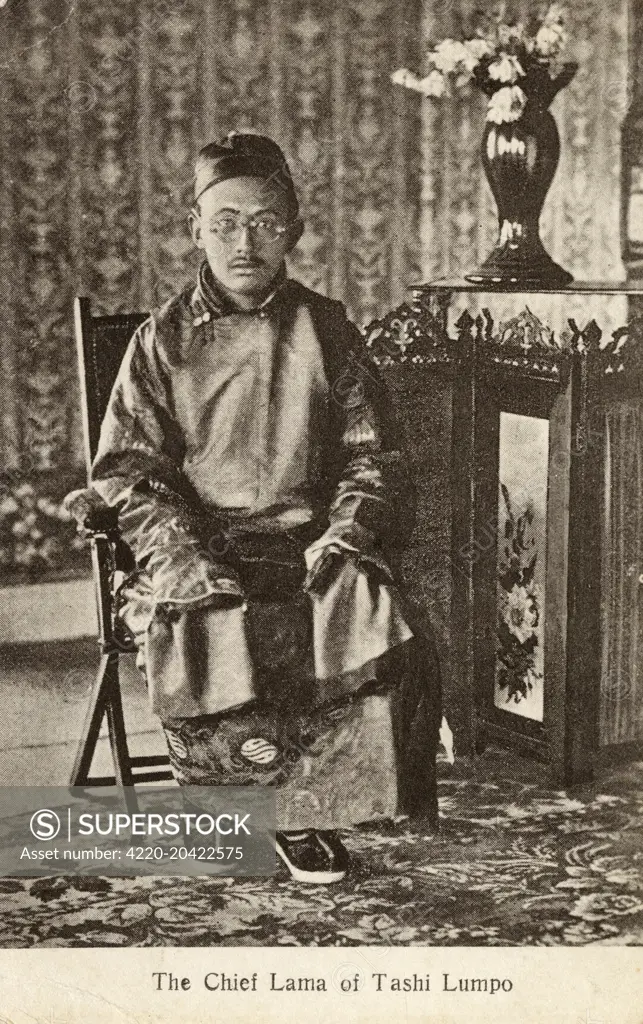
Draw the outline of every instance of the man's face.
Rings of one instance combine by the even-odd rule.
[[[214,277],[233,301],[243,308],[250,308],[264,298],[285,257],[297,242],[301,234],[301,222],[289,223],[292,213],[283,191],[261,178],[239,177],[217,183],[206,190],[199,200],[198,208],[190,214],[190,226],[195,244],[204,251]]]

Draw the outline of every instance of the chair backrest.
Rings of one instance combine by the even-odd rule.
[[[75,301],[75,329],[78,360],[86,460],[88,478],[98,445],[101,425],[115,380],[127,346],[134,332],[147,317],[146,313],[135,313],[106,316],[95,316],[91,315],[90,300],[85,297],[77,297]]]

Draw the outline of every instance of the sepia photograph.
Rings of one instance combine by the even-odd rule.
[[[0,970],[24,950],[158,950],[144,983],[152,994],[190,990],[159,948],[239,951],[240,961],[208,959],[198,986],[208,992],[309,992],[407,992],[406,1019],[430,1019],[417,993],[453,993],[464,1019],[487,1021],[470,997],[510,998],[518,983],[499,951],[638,947],[643,937],[643,0],[570,0],[564,3],[386,0],[0,0],[0,691]],[[88,853],[62,853],[60,804],[81,795],[105,811],[114,791],[124,792],[133,843],[118,853],[98,820]],[[160,799],[182,806],[182,851],[173,864],[135,823]],[[242,847],[208,814],[217,841],[196,846],[188,823],[225,798]],[[342,950],[334,967],[296,969],[295,947]],[[268,822],[269,849],[247,848],[246,809]],[[470,970],[464,952],[498,950],[493,973]],[[609,1024],[584,1002],[561,1021]],[[457,961],[421,960],[428,947],[461,950]],[[87,1019],[62,1000],[61,1021]]]

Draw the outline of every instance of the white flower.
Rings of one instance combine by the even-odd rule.
[[[424,95],[428,97],[434,97],[438,98],[444,96],[447,90],[445,77],[440,71],[433,69],[425,78],[421,79],[419,84]]]
[[[43,497],[36,500],[36,506],[40,512],[48,516],[55,516],[57,512],[57,506],[50,498]]]
[[[520,22],[515,25],[509,25],[503,24],[498,27],[498,43],[501,50],[507,49],[518,44],[524,44],[525,38],[524,25]]]
[[[391,80],[394,84],[402,86],[406,88],[415,89],[417,84],[420,80],[418,75],[406,68],[400,68],[391,75]]]
[[[552,57],[560,53],[566,44],[567,40],[567,35],[562,25],[555,23],[542,25],[537,34],[535,40],[535,51],[544,57]]]
[[[562,25],[564,23],[566,16],[566,9],[563,4],[556,3],[552,3],[547,11],[543,20],[543,24],[547,24],[557,23]]]
[[[464,53],[460,62],[465,72],[470,75],[476,68],[482,58],[492,52],[490,44],[485,40],[479,38],[475,38],[464,42]]]
[[[489,99],[486,120],[498,124],[516,121],[521,115],[526,105],[527,98],[523,90],[517,85],[504,87],[496,91]]]
[[[470,54],[464,43],[450,39],[446,39],[441,42],[429,56],[435,67],[444,74],[450,74],[454,72],[459,64],[463,64],[470,59]]]
[[[518,640],[522,645],[531,638],[538,623],[538,611],[534,596],[528,592],[526,588],[516,584],[509,593],[500,592],[501,602],[501,614],[509,630]]]
[[[555,3],[549,7],[535,39],[535,50],[544,57],[551,57],[557,55],[564,47],[567,41],[567,34],[565,28],[565,10],[562,5]]]
[[[487,40],[480,38],[474,38],[465,42],[464,45],[470,55],[470,59],[475,58],[477,63],[485,56],[491,54],[492,48],[490,44]]]
[[[36,548],[33,544],[26,544],[16,549],[15,556],[15,563],[27,566],[33,565],[39,561],[39,554]]]
[[[438,98],[444,95],[446,91],[446,82],[442,73],[434,69],[426,77],[422,78],[407,69],[400,69],[391,76],[393,83],[420,93],[425,96]]]
[[[492,51],[490,44],[485,40],[477,38],[466,41],[464,45],[465,52],[460,62],[463,74],[462,82],[468,82],[483,57],[489,55]]]
[[[0,516],[8,516],[16,512],[20,507],[13,496],[9,495],[0,502]]]
[[[491,79],[502,82],[514,84],[519,77],[524,76],[524,71],[517,57],[510,55],[504,55],[489,65],[488,72]]]
[[[45,539],[40,547],[40,556],[49,562],[55,561],[61,554],[61,546],[59,541],[55,538],[50,537]]]
[[[29,498],[35,494],[34,488],[28,483],[23,483],[16,488],[15,495],[19,498]]]
[[[61,544],[58,538],[52,537],[45,537],[41,546],[41,551],[44,556],[47,557],[57,552],[61,549]]]

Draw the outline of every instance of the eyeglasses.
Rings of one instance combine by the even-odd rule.
[[[210,228],[217,237],[223,242],[229,244],[237,241],[244,229],[251,230],[258,243],[266,243],[273,242],[282,237],[291,226],[292,222],[285,223],[277,218],[270,216],[246,219],[230,216],[226,216],[218,219],[210,224]]]

